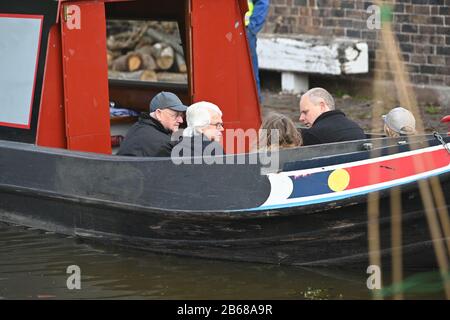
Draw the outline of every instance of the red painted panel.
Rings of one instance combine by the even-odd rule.
[[[243,10],[239,4],[243,1],[235,0],[191,0],[192,40],[193,80],[192,86],[193,90],[193,102],[204,100],[217,104],[222,110],[224,114],[225,129],[232,129],[241,128],[245,130],[251,128],[258,129],[261,123],[260,110],[257,95],[257,91],[252,69],[251,59],[243,21]],[[226,152],[243,152],[242,145],[236,150],[226,148]]]
[[[110,137],[109,102],[106,51],[106,27],[104,3],[99,2],[72,1],[62,5],[61,14],[64,81],[66,128],[68,149],[73,150],[86,151],[111,154]],[[65,11],[71,15],[65,17]],[[69,10],[65,7],[69,5]]]
[[[46,66],[44,77],[42,94],[40,111],[37,134],[37,145],[42,146],[60,148],[67,148],[65,129],[64,100],[62,69],[61,52],[61,34],[59,24],[55,24],[50,30],[47,53]]]
[[[387,182],[393,180],[407,177],[447,166],[449,165],[450,159],[446,150],[440,149],[434,151],[398,158],[346,168],[350,175],[350,183],[346,189],[352,189],[362,187],[373,184]]]

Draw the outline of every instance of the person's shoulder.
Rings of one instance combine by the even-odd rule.
[[[136,130],[140,131],[145,134],[146,140],[152,140],[169,139],[170,141],[171,134],[170,132],[159,126],[152,121],[146,120],[140,122],[140,124]]]
[[[141,134],[144,132],[150,132],[156,129],[156,128],[144,120],[142,119],[140,119],[130,127],[127,134],[131,134],[135,135],[137,134]]]
[[[323,119],[326,119],[331,118],[329,119],[336,118],[347,118],[345,113],[341,110],[335,109],[334,110],[330,110],[325,112],[319,116],[319,117]]]
[[[144,124],[140,124],[136,126],[132,132],[134,136],[144,141],[150,141],[155,140],[155,137],[162,133],[156,128],[152,126]]]
[[[321,141],[319,137],[320,135],[320,130],[316,127],[312,127],[308,129],[301,129],[301,133],[304,147],[305,146],[319,144],[321,143]]]
[[[343,111],[337,109],[335,110],[328,111],[321,115],[314,124],[313,128],[315,129],[319,129],[322,127],[329,127],[330,125],[334,127],[335,128],[342,126],[349,127],[347,126],[355,127],[359,127],[359,124],[348,117],[346,115]]]

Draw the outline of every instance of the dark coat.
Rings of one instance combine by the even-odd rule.
[[[181,141],[174,147],[172,156],[179,157],[187,157],[217,155],[223,155],[224,153],[223,148],[221,144],[215,141],[211,141],[207,139],[207,137],[203,135],[197,135],[193,137],[183,137]]]
[[[128,131],[125,138],[121,144],[120,148],[117,154],[125,156],[156,157],[170,157],[174,142],[171,141],[171,131],[165,129],[159,121],[145,114],[143,114],[135,124]]]
[[[347,118],[344,113],[338,110],[333,110],[321,114],[315,121],[310,129],[302,129],[303,145],[312,145],[337,142],[365,139],[366,137],[362,128],[353,121]]]

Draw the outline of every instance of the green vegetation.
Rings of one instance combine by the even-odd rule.
[[[440,106],[436,106],[432,104],[428,104],[430,105],[426,105],[424,109],[427,114],[433,115],[441,113],[442,109]]]
[[[342,98],[344,95],[348,95],[349,94],[345,91],[341,89],[336,89],[335,93],[334,91],[334,96],[338,98]]]

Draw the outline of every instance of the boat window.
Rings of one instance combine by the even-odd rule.
[[[127,131],[137,119],[140,112],[148,112],[148,105],[154,95],[163,90],[175,93],[186,103],[188,103],[188,70],[181,38],[179,25],[177,21],[107,19],[107,52],[109,87],[110,100],[111,138],[113,153],[116,153]]]
[[[172,83],[187,84],[187,69],[186,62],[178,25],[177,21],[153,21],[131,20],[112,20],[107,20],[107,45],[108,73],[109,79],[116,80]]]
[[[30,127],[33,96],[38,59],[38,55],[43,16],[15,15],[6,15],[2,14],[0,17],[0,71],[0,99],[2,106],[0,109],[0,125],[26,129]]]

